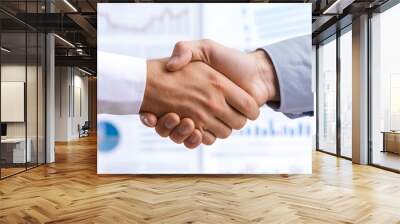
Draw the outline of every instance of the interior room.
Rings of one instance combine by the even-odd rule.
[[[243,130],[236,135],[249,135],[252,131],[267,141],[277,136],[275,129],[280,124],[287,140],[299,133],[301,140],[310,144],[312,174],[249,175],[245,174],[203,175],[190,174],[176,175],[98,174],[98,155],[102,126],[97,124],[98,71],[97,66],[99,34],[98,3],[167,3],[163,0],[0,0],[0,117],[1,133],[0,156],[0,223],[264,223],[400,223],[400,87],[400,66],[398,54],[400,50],[400,2],[396,0],[304,0],[230,1],[255,4],[276,3],[308,4],[311,9],[310,21],[312,45],[312,88],[315,95],[313,117],[290,130],[280,122],[264,124],[269,130],[258,128]],[[243,37],[246,41],[261,29],[264,36],[273,32],[257,21],[266,16],[261,12],[250,16],[252,22],[256,23],[256,29],[244,28],[249,35]],[[139,46],[139,53],[162,51],[166,49],[155,44]],[[143,144],[151,145],[161,151],[169,145],[163,143],[164,139],[156,141],[143,138]],[[203,16],[212,21],[220,17],[218,12],[201,10],[194,16]],[[299,144],[285,144],[293,153],[291,158],[299,162],[298,154]],[[229,148],[225,151],[214,150],[208,153],[229,158]],[[261,156],[255,156],[259,164],[278,162]],[[149,16],[149,25],[153,24],[151,19],[162,20],[164,14],[170,16],[167,10],[163,15]],[[118,40],[110,40],[108,47],[112,49],[121,44]],[[154,156],[154,160],[169,160],[175,156]],[[248,138],[244,148],[250,153],[252,139]],[[191,14],[184,6],[184,16]],[[140,167],[140,163],[133,163],[132,167]],[[119,47],[129,53],[130,48]],[[147,52],[146,46],[155,48]],[[155,35],[162,42],[167,40]],[[256,166],[244,167],[255,170]],[[193,165],[188,158],[186,164]],[[221,164],[214,162],[215,168]],[[249,13],[242,9],[241,14]]]
[[[45,90],[45,76],[44,72],[45,60],[45,38],[44,34],[39,33],[32,29],[25,29],[13,32],[1,32],[1,39],[2,48],[1,57],[1,134],[2,138],[1,143],[1,177],[6,177],[35,167],[45,162]]]

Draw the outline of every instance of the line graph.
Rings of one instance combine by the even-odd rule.
[[[104,29],[111,30],[115,32],[133,33],[148,34],[185,34],[190,33],[190,15],[189,8],[183,8],[182,10],[175,12],[171,8],[166,8],[158,14],[149,17],[146,22],[142,24],[133,24],[138,22],[136,21],[127,21],[121,22],[121,20],[111,18],[111,15],[105,12],[99,12],[98,15],[99,21]],[[140,18],[139,14],[136,18]]]

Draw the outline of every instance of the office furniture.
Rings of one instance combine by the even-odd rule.
[[[90,125],[89,121],[85,121],[84,125],[82,126],[81,127],[78,123],[79,138],[82,137],[87,137],[89,134]]]
[[[25,82],[8,82],[2,81],[1,84],[1,122],[24,122],[24,115],[25,109],[24,111],[25,93]]]
[[[5,161],[4,163],[9,164],[21,164],[27,162],[31,162],[32,153],[31,152],[31,148],[32,142],[30,138],[24,139],[26,138],[7,138],[5,139],[1,139],[1,147],[2,151],[1,155],[1,159]],[[27,147],[24,145],[27,144]],[[26,152],[25,149],[26,148]]]
[[[384,134],[383,135],[383,148],[382,152],[390,152],[398,154],[400,154],[400,131],[384,131],[380,133]]]

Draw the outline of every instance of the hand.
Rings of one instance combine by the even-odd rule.
[[[177,143],[185,142],[183,143],[187,148],[192,149],[196,147],[202,143],[203,137],[200,131],[196,129],[192,120],[188,118],[181,119],[176,113],[169,113],[164,115],[158,120],[154,114],[144,112],[146,113],[141,113],[140,118],[143,124],[149,127],[155,127],[156,131],[160,136],[165,137],[170,136],[171,140]],[[216,141],[215,136],[211,135],[207,135],[207,143],[212,144]]]
[[[219,44],[214,41],[205,39],[207,40],[180,42],[176,44],[171,57],[166,66],[169,71],[176,71],[181,69],[189,63],[193,61],[200,61],[207,64],[224,75],[250,94],[255,99],[259,106],[263,105],[268,101],[279,101],[278,83],[272,62],[267,54],[263,50],[259,50],[249,53],[245,53]]]
[[[279,101],[278,83],[272,62],[266,53],[261,50],[246,54],[236,50],[222,46],[211,40],[199,40],[201,41],[181,42],[177,43],[175,47],[171,58],[167,64],[167,69],[173,71],[179,70],[192,61],[202,61],[224,74],[254,97],[260,106],[269,101]],[[201,143],[197,138],[191,136],[192,133],[179,133],[178,129],[171,130],[166,127],[163,121],[170,119],[175,122],[173,127],[178,126],[180,121],[178,116],[172,113],[168,114],[157,122],[157,117],[151,114],[147,113],[141,116],[141,121],[150,127],[155,127],[158,133],[170,134],[171,139],[175,138],[184,139],[185,145],[190,145],[190,147],[195,147]],[[192,145],[186,139],[191,141]]]
[[[255,119],[258,117],[259,111],[257,104],[252,97],[224,76],[207,65],[203,63],[197,62],[191,63],[180,70],[175,72],[169,72],[165,69],[167,60],[165,58],[160,60],[149,60],[147,63],[148,66],[146,88],[140,112],[150,112],[157,116],[161,116],[171,111],[183,118],[190,118],[190,120],[202,136],[202,142],[205,144],[212,144],[214,136],[220,138],[225,138],[230,135],[232,128],[238,129],[244,126],[246,118]]]

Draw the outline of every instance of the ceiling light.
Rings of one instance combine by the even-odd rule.
[[[78,10],[69,2],[67,1],[69,0],[64,0],[64,3],[68,5],[74,12],[78,12]]]
[[[58,38],[58,39],[62,41],[66,44],[73,48],[75,48],[75,45],[65,39],[60,36],[56,34],[53,35]]]
[[[10,53],[12,51],[4,47],[1,47],[1,49],[0,47],[1,51],[3,51],[7,53]]]
[[[354,2],[354,0],[337,0],[327,8],[322,14],[342,14],[344,9]]]
[[[90,76],[91,76],[93,75],[89,72],[85,70],[78,67],[78,71],[79,70],[84,73]]]

